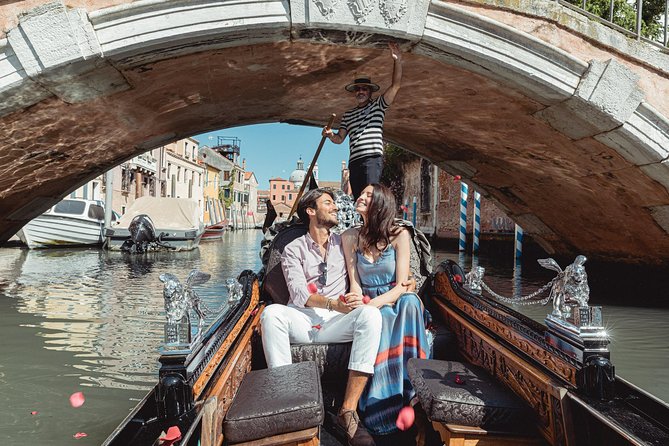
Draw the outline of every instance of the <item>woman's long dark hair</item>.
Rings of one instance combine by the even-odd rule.
[[[365,221],[359,232],[359,249],[363,252],[367,252],[372,246],[378,249],[383,249],[389,245],[391,237],[397,234],[399,228],[394,225],[394,220],[396,212],[396,201],[393,193],[388,187],[375,183],[371,184],[373,191],[371,201],[367,209],[367,213]]]

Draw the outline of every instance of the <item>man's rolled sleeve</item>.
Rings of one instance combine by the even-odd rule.
[[[281,259],[281,263],[284,276],[290,296],[290,302],[298,307],[304,308],[310,296],[307,287],[306,275],[304,269],[302,260],[299,255],[299,251],[288,245],[284,250]]]

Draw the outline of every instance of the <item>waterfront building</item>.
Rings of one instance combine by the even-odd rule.
[[[165,156],[159,159],[161,170],[165,169],[165,180],[161,182],[161,196],[180,198],[187,198],[197,202],[202,216],[204,191],[203,190],[205,169],[198,159],[199,144],[198,141],[192,138],[185,138],[166,145],[162,149],[160,153]]]
[[[440,169],[435,165],[424,159],[416,157],[409,160],[403,160],[402,164],[401,184],[390,185],[396,191],[401,191],[401,199],[400,206],[405,206],[407,219],[411,221],[413,217],[414,197],[416,201],[416,226],[426,234],[434,236],[439,239],[457,239],[459,235],[460,180]],[[481,233],[483,238],[513,237],[515,224],[494,202],[484,197],[481,200]],[[474,201],[474,187],[470,187],[470,192],[468,198],[468,206],[467,233],[472,234],[472,229]]]
[[[299,186],[296,190],[293,183],[288,180],[278,177],[269,179],[270,184],[269,195],[270,200],[275,209],[276,209],[278,205],[282,203],[286,205],[290,208],[292,206],[295,197],[299,190]]]
[[[227,223],[226,218],[226,210],[223,201],[223,196],[224,172],[230,172],[234,167],[233,163],[227,158],[211,148],[207,146],[201,146],[199,152],[198,158],[204,167],[203,203],[205,204],[203,212],[205,225],[211,225],[224,222]]]
[[[157,196],[159,180],[158,163],[157,155],[159,155],[161,149],[157,148],[135,157],[111,169],[113,189],[112,200],[112,209],[121,214],[138,198],[142,196]],[[106,176],[103,174],[88,182],[69,194],[69,197],[104,201],[106,189]]]
[[[245,214],[245,218],[244,220],[246,228],[254,228],[257,224],[262,223],[258,216],[258,181],[253,171],[245,171],[244,174],[244,202],[243,202]]]
[[[270,190],[257,190],[257,222],[262,223],[266,217],[267,211],[267,202],[270,198]]]
[[[292,171],[288,179],[284,179],[280,177],[276,177],[269,180],[270,186],[268,198],[274,207],[277,214],[277,222],[287,218],[296,200],[303,182],[308,179],[306,178],[307,172],[304,167],[304,162],[301,157],[297,160],[296,169]],[[341,181],[336,181],[318,180],[318,164],[316,163],[313,170],[313,174],[318,183],[319,187],[328,187],[336,189],[341,189]]]

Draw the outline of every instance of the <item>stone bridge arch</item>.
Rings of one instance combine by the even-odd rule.
[[[82,183],[128,158],[172,140],[209,130],[246,124],[280,121],[323,125],[331,112],[341,112],[352,105],[342,88],[355,73],[368,72],[385,87],[390,81],[390,61],[384,46],[389,39],[401,42],[405,55],[403,87],[387,116],[385,136],[389,140],[427,158],[478,188],[486,197],[494,200],[550,253],[581,253],[594,257],[664,264],[669,256],[669,173],[666,162],[669,149],[669,54],[634,41],[551,1],[469,0],[462,2],[418,0],[287,0],[279,1],[69,0],[51,3],[11,0],[0,5],[0,21],[7,33],[0,35],[0,215],[0,240],[6,240],[23,224]]]

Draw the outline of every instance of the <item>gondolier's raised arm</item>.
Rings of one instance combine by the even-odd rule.
[[[394,61],[393,66],[393,71],[392,84],[383,94],[385,102],[390,106],[393,102],[396,95],[400,88],[402,75],[402,55],[399,46],[394,42],[389,44],[391,55]]]

